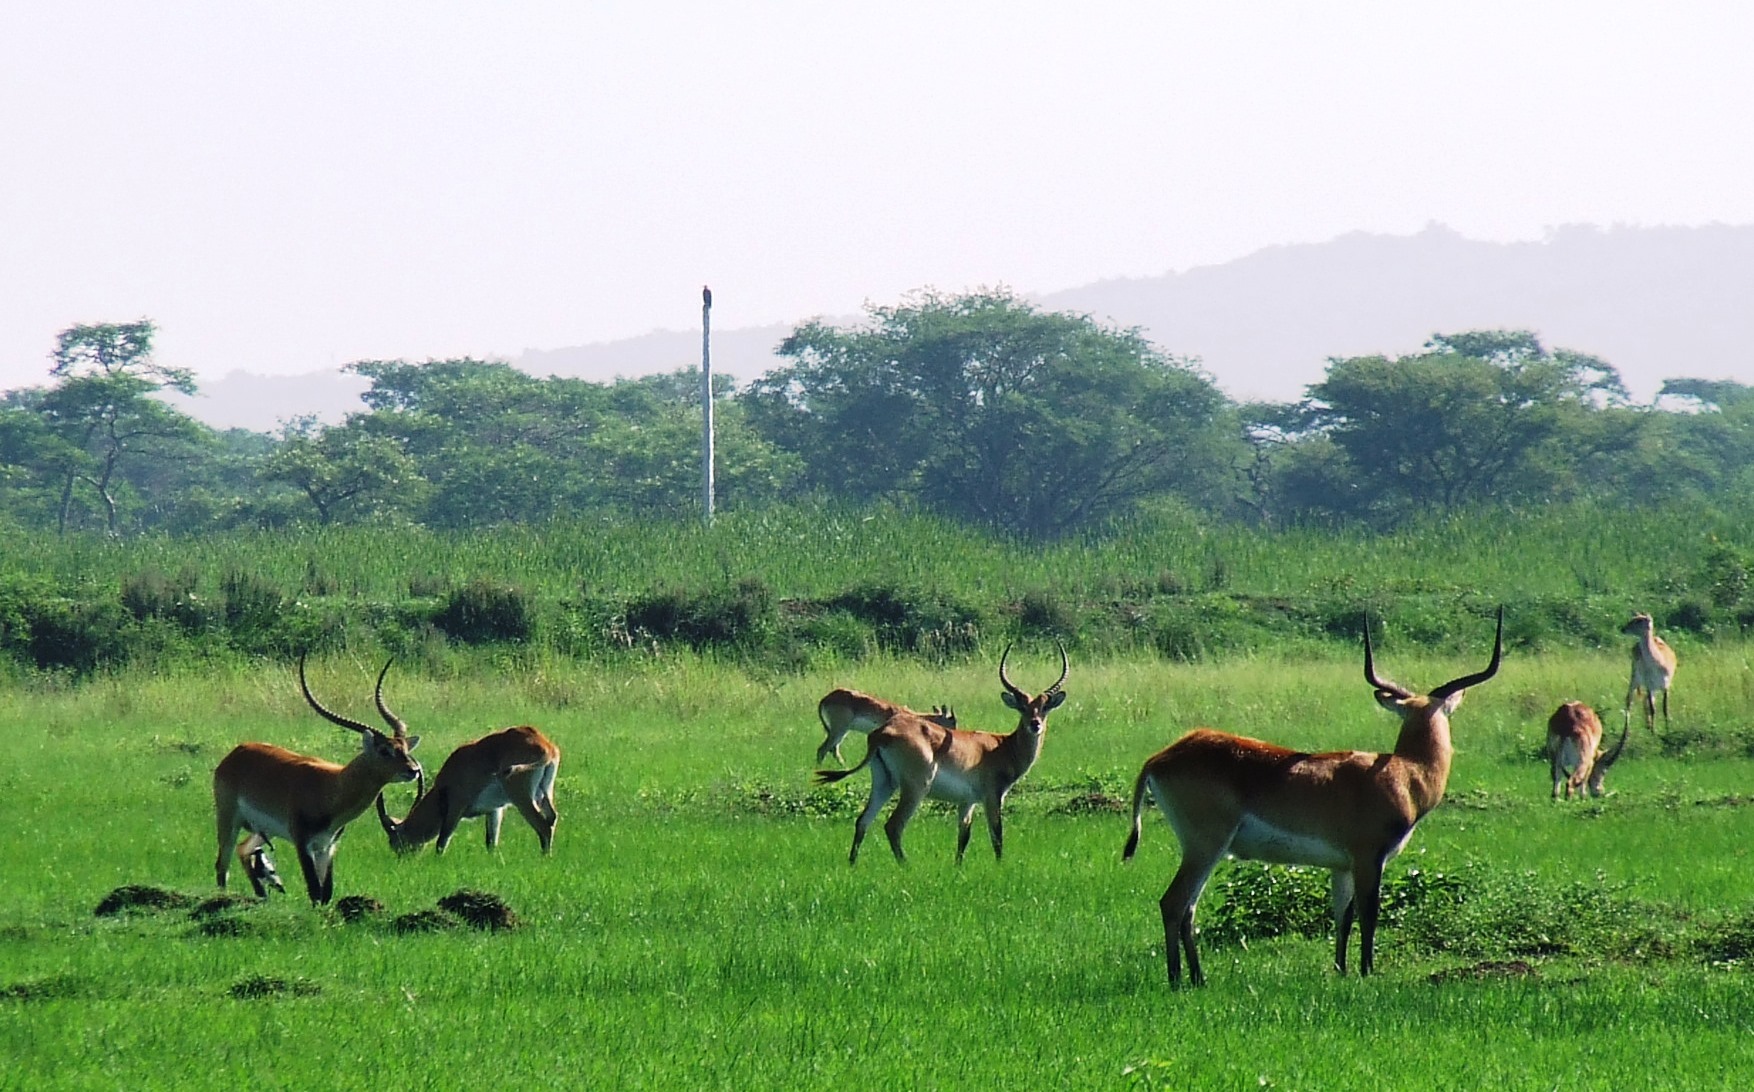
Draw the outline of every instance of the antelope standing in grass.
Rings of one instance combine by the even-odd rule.
[[[1677,658],[1672,648],[1655,634],[1653,620],[1649,614],[1641,612],[1633,616],[1623,627],[1621,633],[1639,638],[1631,650],[1631,675],[1625,704],[1624,719],[1629,724],[1634,697],[1642,690],[1647,727],[1654,732],[1655,710],[1655,692],[1662,692],[1662,709],[1665,731],[1669,729],[1669,692],[1677,665]]]
[[[971,835],[972,814],[977,804],[983,807],[996,860],[1002,858],[1002,805],[1007,792],[1029,771],[1040,753],[1048,714],[1066,700],[1062,687],[1069,670],[1063,645],[1059,650],[1063,668],[1057,681],[1045,691],[1032,697],[1013,684],[1006,675],[1007,646],[999,667],[1003,703],[1019,713],[1018,726],[1008,735],[947,728],[925,717],[903,711],[869,734],[866,758],[848,771],[817,770],[817,784],[837,782],[869,764],[872,780],[869,801],[857,820],[848,863],[856,863],[862,840],[883,806],[899,790],[901,797],[884,828],[896,859],[905,863],[902,834],[919,805],[928,798],[951,801],[960,807],[956,861],[961,862]]]
[[[923,718],[948,729],[956,729],[957,723],[953,710],[946,706],[935,706],[930,714],[923,714],[858,691],[844,688],[838,688],[831,691],[818,702],[819,719],[826,733],[825,741],[817,748],[816,761],[821,764],[831,752],[841,762],[840,745],[850,731],[869,733],[898,714],[905,713]]]
[[[1562,793],[1567,800],[1575,793],[1581,796],[1587,790],[1590,796],[1602,797],[1605,774],[1622,753],[1629,733],[1629,717],[1623,727],[1623,732],[1613,749],[1605,754],[1600,751],[1604,730],[1598,716],[1590,706],[1580,702],[1569,701],[1560,705],[1549,718],[1547,736],[1553,799],[1559,799]]]
[[[1393,753],[1350,751],[1308,753],[1209,729],[1195,729],[1146,761],[1135,783],[1131,831],[1122,856],[1130,861],[1137,847],[1147,792],[1154,799],[1181,843],[1181,863],[1160,901],[1170,985],[1181,984],[1180,952],[1185,951],[1192,985],[1204,985],[1193,928],[1196,903],[1214,868],[1225,856],[1329,868],[1336,930],[1335,967],[1343,975],[1350,931],[1355,917],[1361,929],[1359,975],[1371,974],[1384,865],[1404,848],[1416,824],[1443,798],[1453,754],[1449,721],[1467,689],[1492,678],[1499,668],[1502,645],[1502,608],[1491,660],[1483,671],[1453,679],[1422,696],[1380,677],[1375,673],[1367,619],[1364,640],[1364,674],[1379,704],[1402,718]]]
[[[505,808],[514,806],[538,835],[543,854],[550,853],[558,815],[551,795],[561,755],[558,747],[533,726],[506,728],[457,747],[444,761],[429,791],[418,786],[414,806],[400,822],[390,818],[381,792],[377,795],[376,809],[393,851],[409,853],[436,839],[436,852],[442,855],[462,819],[485,817],[486,846],[491,850],[497,848]],[[387,707],[382,694],[384,672],[380,673],[374,699],[381,716],[397,733],[406,733],[406,724]]]
[[[242,743],[224,757],[214,771],[213,783],[218,844],[216,877],[219,888],[225,888],[234,851],[259,897],[266,897],[266,883],[281,887],[268,854],[270,838],[290,839],[298,855],[311,903],[327,904],[333,896],[333,856],[344,826],[365,811],[386,784],[422,778],[420,763],[410,755],[420,740],[398,725],[391,736],[326,710],[309,691],[301,654],[298,671],[301,690],[310,707],[330,722],[361,735],[361,751],[344,766],[261,742]],[[241,842],[237,838],[242,831],[250,832]]]

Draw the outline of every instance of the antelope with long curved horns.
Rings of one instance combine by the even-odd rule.
[[[947,728],[920,715],[902,712],[869,734],[866,757],[851,770],[816,770],[816,784],[834,783],[869,765],[873,782],[868,803],[858,818],[848,862],[855,863],[866,832],[887,801],[899,790],[901,797],[884,827],[896,860],[905,862],[901,834],[920,804],[928,798],[954,802],[959,808],[959,831],[956,861],[961,862],[971,835],[972,814],[977,804],[983,807],[996,860],[1002,858],[1002,808],[1006,794],[1033,767],[1042,746],[1048,714],[1064,702],[1068,664],[1063,646],[1059,649],[1063,667],[1059,677],[1048,689],[1033,697],[1013,684],[1005,673],[1010,646],[1006,648],[999,667],[1003,703],[1019,713],[1018,726],[1007,735]]]
[[[1404,848],[1419,820],[1442,800],[1453,756],[1449,720],[1467,689],[1495,676],[1501,660],[1503,612],[1500,608],[1493,654],[1484,671],[1458,677],[1422,696],[1376,675],[1367,618],[1364,637],[1364,673],[1378,703],[1401,718],[1401,728],[1393,752],[1301,752],[1257,740],[1204,728],[1191,731],[1144,762],[1134,788],[1131,832],[1122,855],[1130,861],[1138,845],[1147,793],[1167,818],[1181,845],[1181,863],[1160,901],[1169,984],[1180,985],[1180,953],[1185,951],[1192,985],[1204,985],[1195,939],[1194,908],[1214,868],[1226,857],[1329,868],[1336,930],[1335,968],[1344,974],[1349,936],[1355,917],[1361,929],[1359,975],[1371,974],[1384,865]]]
[[[533,726],[508,727],[459,746],[445,759],[429,791],[419,784],[412,809],[399,821],[390,818],[381,791],[376,798],[377,813],[394,851],[407,854],[436,839],[436,853],[444,853],[461,820],[485,816],[486,848],[497,848],[505,809],[514,806],[537,834],[543,854],[550,853],[558,816],[552,794],[561,754],[558,747]],[[388,663],[379,678],[373,698],[382,717],[395,731],[406,733],[406,725],[385,703],[382,690]]]
[[[213,780],[218,847],[215,869],[218,886],[225,889],[234,851],[259,897],[266,897],[266,883],[280,885],[268,855],[269,839],[279,837],[293,842],[312,904],[328,903],[333,896],[333,860],[337,840],[346,824],[365,811],[386,784],[422,778],[421,764],[410,755],[420,740],[399,727],[390,735],[327,710],[312,694],[305,679],[305,658],[301,653],[298,668],[300,686],[307,703],[322,717],[361,736],[361,751],[344,766],[259,741],[241,744],[228,753],[215,768]]]

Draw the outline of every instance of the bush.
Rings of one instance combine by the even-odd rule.
[[[533,614],[526,596],[520,589],[484,578],[476,578],[449,593],[444,604],[431,618],[431,622],[453,639],[472,645],[502,642],[522,642],[530,639],[534,631]]]
[[[763,582],[749,578],[730,588],[719,588],[696,592],[670,588],[630,602],[625,612],[626,630],[632,639],[682,642],[699,651],[711,647],[758,647],[775,629],[774,597]]]

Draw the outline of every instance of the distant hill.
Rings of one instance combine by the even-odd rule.
[[[1079,311],[1118,325],[1139,328],[1165,352],[1196,358],[1232,398],[1290,401],[1323,376],[1327,357],[1415,352],[1433,333],[1492,328],[1534,329],[1547,345],[1592,353],[1618,367],[1635,397],[1649,400],[1665,377],[1754,378],[1754,226],[1713,225],[1694,228],[1565,227],[1536,242],[1502,244],[1469,240],[1439,225],[1407,237],[1353,233],[1323,243],[1271,247],[1227,263],[1153,277],[1112,280],[1034,297],[1045,308]],[[308,412],[332,422],[361,407],[357,396],[367,385],[355,376],[331,370],[298,377],[266,377],[237,372],[205,384],[195,400],[176,399],[187,411],[215,426],[272,430],[280,420]],[[700,334],[692,331],[661,331],[608,343],[525,352],[513,362],[535,376],[560,375],[603,381],[699,366]],[[778,366],[772,351],[792,328],[785,324],[713,332],[714,368],[745,382]]]

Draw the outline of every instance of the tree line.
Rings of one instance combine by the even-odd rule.
[[[1722,498],[1745,492],[1754,471],[1754,386],[1674,377],[1651,405],[1633,403],[1612,363],[1513,330],[1437,333],[1416,354],[1329,358],[1324,377],[1295,402],[1233,402],[1192,360],[1164,353],[1135,331],[1037,307],[1003,290],[950,295],[923,290],[848,327],[807,321],[777,347],[778,366],[741,390],[725,379],[716,386],[718,503],[726,509],[813,499],[909,507],[1030,539],[1087,533],[1165,505],[1268,527],[1317,522],[1386,526],[1419,513],[1592,498],[1615,502]],[[46,384],[0,393],[0,524],[29,531],[191,534],[244,526],[410,524],[447,530],[615,513],[698,513],[699,380],[692,370],[609,383],[531,376],[496,360],[360,361],[347,367],[370,381],[361,410],[336,425],[293,418],[273,434],[209,428],[154,396],[197,389],[191,372],[157,362],[152,321],[73,326],[57,335]]]

